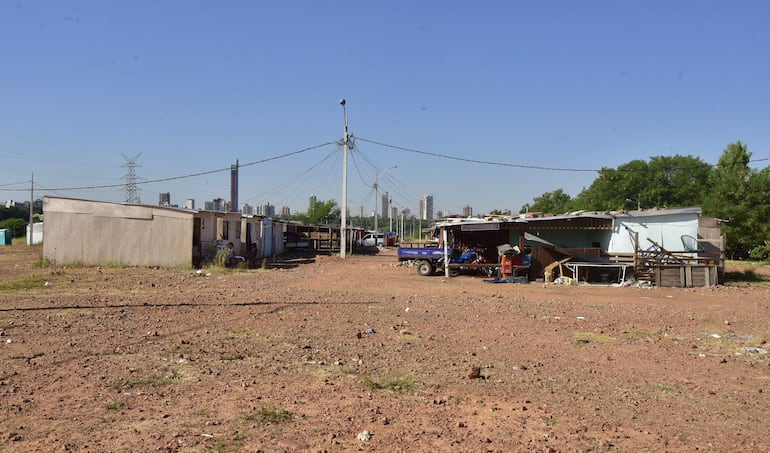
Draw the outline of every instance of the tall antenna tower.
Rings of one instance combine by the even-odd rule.
[[[125,202],[131,204],[140,204],[139,190],[137,186],[137,177],[136,173],[137,161],[141,154],[141,152],[132,158],[127,157],[125,154],[121,153],[126,161],[127,162],[121,166],[127,169],[126,174],[122,177],[127,181],[124,188],[125,196]]]

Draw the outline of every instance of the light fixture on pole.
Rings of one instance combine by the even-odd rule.
[[[640,201],[634,199],[628,198],[624,199],[629,202],[633,202],[637,203],[637,211],[640,211],[641,209],[641,205]]]
[[[346,101],[343,97],[339,102],[343,109],[344,123],[343,150],[343,171],[342,190],[341,213],[340,238],[340,258],[346,258],[347,240],[347,233],[346,235],[347,223],[347,166],[349,138],[348,129],[348,119],[346,111]]]
[[[375,199],[374,222],[374,227],[375,233],[379,233],[378,226],[378,200],[379,196],[378,189],[378,183],[379,179],[383,174],[392,169],[397,168],[397,164],[393,166],[388,168],[377,174],[376,173],[374,186],[375,192]],[[375,238],[375,244],[377,243]]]

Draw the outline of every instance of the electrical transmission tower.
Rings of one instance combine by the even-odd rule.
[[[127,163],[121,166],[127,169],[125,176],[123,178],[126,182],[124,189],[125,193],[125,202],[132,204],[140,204],[139,190],[137,186],[137,177],[136,173],[137,161],[141,154],[141,152],[132,158],[127,157],[125,154],[122,154]]]

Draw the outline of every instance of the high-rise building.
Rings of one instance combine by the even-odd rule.
[[[463,208],[462,213],[463,217],[472,217],[473,215],[473,209],[471,206],[467,205],[464,207]]]
[[[236,164],[231,166],[231,192],[230,197],[229,212],[237,212],[238,208],[238,184],[239,164],[237,159]]]
[[[187,198],[185,204],[185,208],[190,210],[194,210],[195,208],[195,200],[191,198]]]
[[[269,202],[264,205],[263,205],[256,207],[256,214],[261,216],[268,217],[275,217],[275,206],[270,204]]]
[[[426,194],[420,201],[420,219],[429,221],[433,221],[433,196]]]
[[[216,198],[212,200],[212,209],[210,210],[221,212],[227,212],[227,207],[228,203],[222,198]]]
[[[170,194],[169,192],[165,192],[163,193],[159,193],[159,206],[163,206],[167,207],[171,205],[170,200]]]
[[[386,219],[390,216],[388,216],[390,200],[389,194],[388,192],[384,192],[381,197],[381,206],[380,213],[377,214],[380,215],[380,218]]]
[[[255,208],[248,204],[249,203],[244,203],[244,204],[241,208],[241,213],[246,216],[250,216],[254,215]]]
[[[284,205],[280,209],[280,213],[281,217],[283,217],[287,218],[291,216],[291,211],[289,207]]]

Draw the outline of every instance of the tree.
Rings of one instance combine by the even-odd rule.
[[[27,223],[24,219],[20,218],[11,218],[4,220],[0,221],[0,229],[8,229],[12,231],[13,237],[20,237],[26,235],[26,227]]]
[[[727,220],[723,227],[727,243],[727,253],[732,258],[746,256],[752,248],[763,244],[768,245],[770,240],[768,222],[770,215],[770,167],[760,171],[749,168],[751,155],[746,145],[739,141],[729,145],[724,151],[711,178],[712,189],[703,202],[704,215]]]
[[[710,190],[710,176],[713,170],[710,165],[695,157],[675,155],[676,156],[659,156],[651,158],[649,165],[647,189],[642,192],[642,197],[650,202],[651,207],[670,207],[693,206],[701,205],[705,196]]]
[[[0,220],[5,220],[14,218],[29,219],[29,209],[26,209],[13,206],[9,207],[0,206]]]
[[[539,196],[534,198],[532,205],[526,204],[521,208],[520,213],[529,212],[560,213],[564,213],[570,210],[572,204],[572,200],[571,196],[563,191],[563,189],[558,189],[552,192],[546,192]]]
[[[697,157],[676,155],[651,157],[649,163],[642,160],[633,160],[614,169],[602,168],[599,172],[599,176],[590,186],[575,197],[572,209],[601,210],[607,211],[634,208],[671,207],[692,206],[700,204],[710,185],[711,166]]]
[[[335,201],[333,199],[328,201],[316,201],[309,206],[307,213],[300,213],[294,216],[297,220],[307,224],[327,224],[340,219],[340,211]]]

